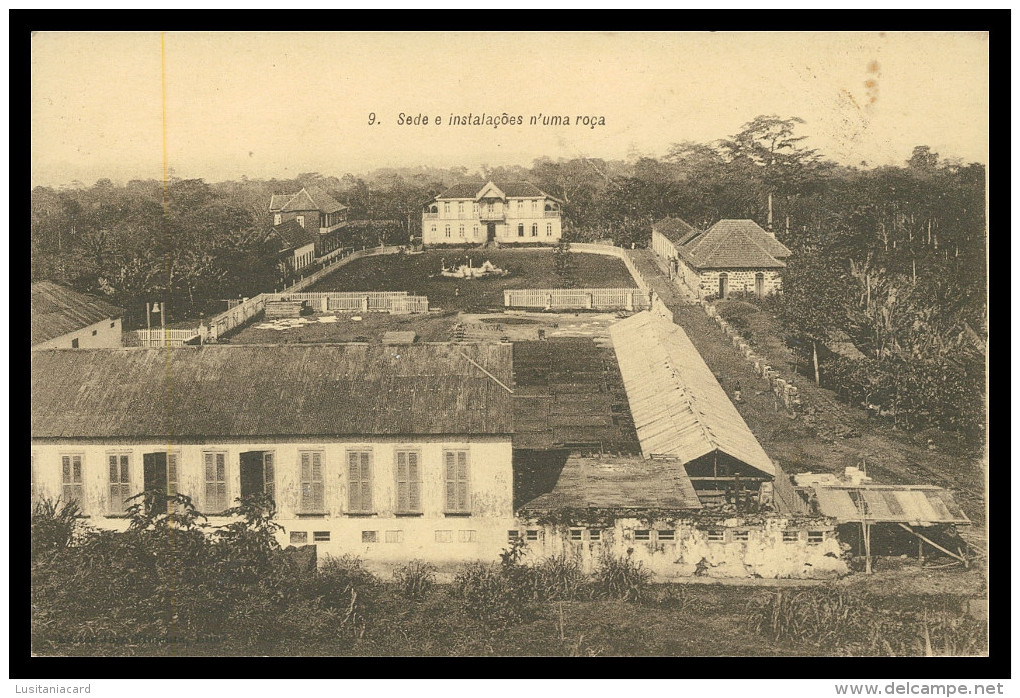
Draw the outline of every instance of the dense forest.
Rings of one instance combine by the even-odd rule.
[[[652,221],[675,215],[702,229],[723,218],[749,218],[774,228],[779,239],[793,251],[784,276],[784,295],[768,305],[782,319],[791,341],[814,367],[816,379],[848,398],[890,408],[905,427],[939,426],[978,438],[982,427],[987,319],[985,166],[943,159],[921,144],[900,167],[843,166],[804,146],[800,119],[758,116],[730,138],[711,143],[679,142],[660,157],[618,161],[584,158],[533,161],[532,167],[380,169],[360,177],[305,173],[291,180],[249,180],[215,183],[171,177],[168,182],[133,180],[121,186],[106,179],[65,188],[35,187],[31,197],[32,279],[49,278],[105,297],[137,318],[146,300],[168,301],[172,320],[220,310],[223,299],[269,290],[280,280],[267,245],[269,196],[315,185],[350,207],[349,218],[400,220],[407,229],[386,233],[387,241],[360,232],[345,242],[350,246],[406,241],[408,234],[420,234],[422,204],[451,184],[468,178],[525,179],[563,199],[565,240],[611,239],[617,244],[648,244]],[[854,359],[826,353],[824,347],[836,337],[847,337],[864,355]]]

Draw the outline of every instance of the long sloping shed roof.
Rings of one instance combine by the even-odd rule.
[[[525,511],[553,511],[566,508],[700,509],[701,505],[693,485],[680,461],[672,458],[658,459],[647,459],[631,456],[601,457],[585,457],[571,455],[567,460],[552,490],[537,497],[520,508]]]
[[[644,311],[611,326],[610,332],[642,451],[647,458],[653,455],[670,455],[678,458],[685,464],[718,450],[772,477],[777,474],[774,465],[684,331],[661,315]]]
[[[675,244],[681,244],[689,240],[693,235],[698,233],[697,229],[692,226],[682,219],[674,217],[666,217],[652,224],[652,230],[658,232]]]
[[[33,346],[75,331],[104,320],[122,317],[125,311],[94,296],[82,293],[50,281],[39,281],[31,284],[31,342]]]
[[[815,485],[813,489],[819,514],[835,518],[841,523],[859,521],[863,518],[872,523],[904,523],[912,525],[925,526],[936,524],[969,524],[970,522],[949,491],[935,486],[920,486],[870,485],[836,486]]]
[[[791,251],[751,220],[743,219],[725,219],[719,221],[703,234],[687,240],[682,249],[697,269],[782,268],[786,266],[782,260],[791,255]]]
[[[339,435],[510,434],[512,430],[512,396],[491,377],[512,386],[512,347],[508,344],[475,345],[433,344],[394,347],[362,344],[324,345],[282,345],[214,346],[149,349],[49,350],[32,353],[32,438],[166,437]]]

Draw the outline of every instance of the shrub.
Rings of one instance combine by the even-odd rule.
[[[31,544],[31,554],[33,561],[46,552],[52,552],[65,548],[86,537],[89,529],[81,522],[81,510],[76,501],[72,500],[68,501],[54,500],[47,498],[34,503],[30,522]]]
[[[529,569],[533,591],[532,598],[539,601],[583,600],[591,597],[591,582],[589,576],[582,571],[579,561],[575,558],[564,556],[552,556]]]
[[[362,636],[369,621],[377,608],[379,599],[380,581],[371,573],[364,568],[361,559],[355,556],[344,555],[340,557],[327,557],[323,564],[315,574],[304,580],[299,595],[303,598],[316,601],[322,607],[342,614],[344,628],[358,637]]]
[[[629,555],[621,558],[605,555],[601,559],[593,575],[593,596],[597,598],[614,599],[629,601],[639,601],[647,595],[652,573],[643,567],[643,563],[633,561]]]
[[[436,575],[436,568],[433,564],[420,560],[412,560],[407,564],[393,571],[394,580],[403,596],[414,601],[419,601],[428,597],[435,585]]]

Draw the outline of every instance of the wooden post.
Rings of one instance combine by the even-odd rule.
[[[866,574],[872,574],[871,554],[870,537],[870,525],[862,518],[862,526],[864,533],[865,557],[865,570]]]
[[[923,566],[924,561],[923,554],[923,541],[919,537],[918,542],[918,556],[919,566]]]

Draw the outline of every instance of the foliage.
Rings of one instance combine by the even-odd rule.
[[[593,575],[593,595],[598,598],[615,599],[626,601],[641,601],[648,593],[652,573],[643,567],[643,563],[634,561],[628,553],[627,557],[616,557],[605,555],[600,559],[599,564]]]
[[[400,592],[404,597],[414,601],[421,601],[428,597],[432,592],[435,586],[436,576],[436,566],[430,563],[415,559],[393,571],[393,575]]]
[[[89,530],[81,521],[81,510],[77,502],[73,500],[68,501],[54,500],[47,498],[33,502],[31,521],[31,554],[33,560],[46,553],[54,553],[70,546]]]
[[[752,630],[775,641],[805,643],[831,647],[840,655],[930,656],[937,655],[975,655],[987,652],[987,637],[985,624],[963,614],[960,608],[953,608],[937,597],[925,598],[919,608],[911,608],[896,597],[892,598],[893,608],[868,594],[845,588],[820,587],[801,591],[778,591],[770,594],[763,600],[755,599],[748,603],[747,620]]]

